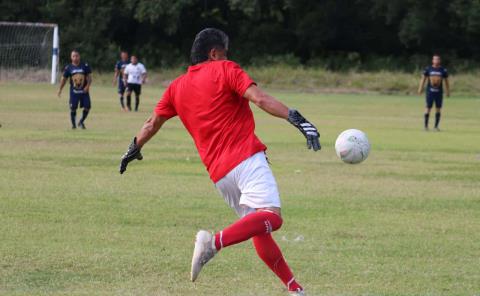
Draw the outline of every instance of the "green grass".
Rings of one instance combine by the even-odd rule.
[[[189,282],[189,267],[195,232],[200,228],[219,230],[237,218],[215,191],[202,165],[191,140],[178,119],[171,120],[143,151],[145,160],[130,165],[125,175],[118,175],[119,158],[163,91],[148,84],[145,88],[140,113],[120,113],[114,87],[93,85],[92,90],[93,108],[87,123],[88,130],[70,130],[66,94],[62,100],[55,97],[55,88],[45,85],[8,83],[1,85],[0,110],[0,278],[0,295],[286,295],[280,283],[256,256],[250,242],[227,248],[206,267],[195,285]],[[317,153],[305,150],[303,136],[286,122],[270,117],[256,109],[257,133],[269,147],[269,157],[282,194],[284,225],[275,235],[298,279],[312,295],[480,295],[480,98],[454,97],[446,101],[441,133],[422,131],[423,99],[411,96],[305,94],[289,92],[271,92],[289,105],[297,108],[321,129],[323,149]],[[371,156],[361,165],[346,165],[336,158],[333,147],[336,136],[346,128],[358,128],[367,132],[372,144]]]

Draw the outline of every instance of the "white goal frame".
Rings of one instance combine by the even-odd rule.
[[[52,49],[51,72],[51,78],[50,80],[51,84],[55,84],[57,80],[58,65],[59,57],[59,31],[58,24],[48,23],[43,23],[21,22],[8,22],[0,21],[0,25],[17,26],[23,26],[53,28],[53,36],[52,41],[53,39]]]

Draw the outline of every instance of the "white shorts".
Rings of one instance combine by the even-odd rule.
[[[224,177],[215,184],[216,187],[229,206],[234,209],[237,214],[242,217],[254,211],[259,208],[276,207],[280,208],[281,206],[277,184],[268,163],[264,151],[255,154],[242,162],[233,169]]]

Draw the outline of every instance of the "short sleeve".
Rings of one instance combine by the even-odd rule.
[[[66,66],[65,67],[63,73],[63,77],[67,78],[71,76],[69,75],[72,73],[70,73],[68,65]]]
[[[143,74],[147,72],[145,67],[142,63],[141,68],[141,73]]]
[[[447,70],[445,67],[443,70],[442,77],[444,78],[448,78],[449,75]]]
[[[91,74],[92,72],[90,66],[87,64],[84,65],[85,70],[85,74]]]
[[[120,62],[117,62],[115,65],[114,69],[119,70],[121,70],[121,67]]]
[[[123,73],[128,75],[129,73],[129,65],[126,65],[124,69],[124,72]]]
[[[423,74],[425,76],[429,76],[429,68],[428,67],[424,69]]]
[[[160,116],[168,119],[173,117],[177,115],[177,113],[172,103],[173,98],[172,95],[172,85],[174,84],[171,84],[157,104],[154,110],[155,114],[158,116]]]
[[[255,81],[251,79],[247,73],[237,64],[233,62],[229,61],[225,63],[226,81],[232,91],[239,95],[243,97],[246,91],[252,84],[256,85]]]

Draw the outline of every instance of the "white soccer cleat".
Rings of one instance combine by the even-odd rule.
[[[194,282],[198,276],[203,266],[213,258],[217,252],[217,251],[214,245],[214,237],[209,231],[201,230],[197,233],[196,238],[195,245],[192,259],[191,270],[191,281]]]
[[[297,291],[289,291],[290,296],[291,295],[298,296],[306,296],[306,292],[303,290],[298,289]]]

